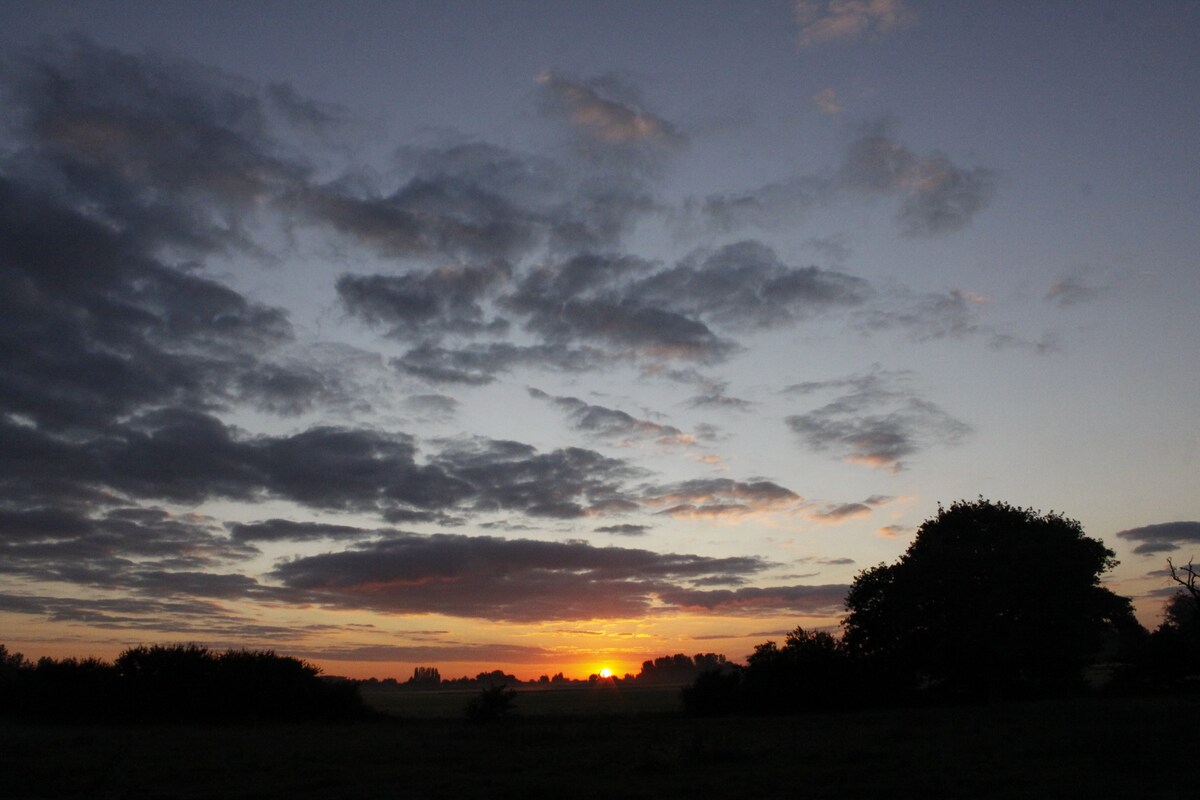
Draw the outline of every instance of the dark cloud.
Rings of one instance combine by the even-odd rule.
[[[827,311],[860,306],[870,294],[867,282],[848,275],[812,267],[789,267],[769,248],[757,242],[743,241],[709,252],[694,253],[667,270],[640,259],[589,255],[539,267],[522,278],[514,292],[501,301],[508,310],[525,317],[526,328],[551,342],[587,340],[632,350],[650,360],[681,359],[718,362],[737,350],[737,345],[713,331],[711,324],[737,330],[792,325]]]
[[[767,568],[769,563],[754,557],[714,558],[611,547],[599,548],[580,542],[562,543],[439,534],[431,536],[399,535],[341,552],[300,558],[278,564],[272,575],[288,587],[305,591],[329,605],[351,608],[368,608],[396,613],[435,613],[495,620],[520,621],[576,620],[640,616],[650,612],[654,599],[683,591],[674,582],[695,580],[714,575],[753,575]]]
[[[641,471],[620,460],[605,457],[593,451],[577,448],[565,448],[542,454],[525,444],[481,439],[454,442],[432,459],[430,463],[472,487],[472,496],[463,501],[476,511],[516,510],[534,516],[568,519],[631,505],[633,500],[623,487],[623,482],[641,475]]]
[[[572,347],[559,343],[536,345],[516,345],[504,342],[491,342],[457,348],[449,348],[425,342],[390,362],[392,367],[401,372],[436,384],[478,386],[493,382],[498,375],[518,367],[525,367],[572,372],[580,372],[598,369],[614,362],[614,355],[592,347]]]
[[[870,294],[867,282],[852,276],[815,267],[792,267],[784,264],[769,247],[754,241],[742,241],[708,252],[693,253],[671,269],[660,271],[634,282],[629,294],[665,308],[731,327],[763,328],[793,324],[830,309],[861,305]]]
[[[764,480],[741,482],[725,478],[692,479],[669,485],[644,487],[643,501],[652,506],[665,507],[659,513],[674,517],[703,518],[733,516],[791,510],[804,500],[799,495],[773,482]]]
[[[904,460],[933,445],[956,443],[971,430],[967,425],[951,416],[936,405],[918,396],[908,387],[906,374],[876,371],[869,374],[826,382],[798,384],[788,388],[789,392],[805,394],[827,389],[844,392],[832,402],[806,413],[787,417],[785,422],[813,450],[832,451],[848,461],[896,472],[904,469]]]
[[[1181,521],[1148,525],[1117,532],[1117,537],[1140,543],[1133,549],[1136,554],[1150,554],[1175,551],[1186,545],[1200,545],[1200,522],[1192,521]]]
[[[292,330],[283,311],[250,302],[225,286],[160,264],[125,236],[53,201],[50,197],[0,179],[0,338],[6,355],[0,366],[0,401],[6,409],[24,415],[48,429],[97,426],[149,404],[178,403],[199,408],[238,398],[268,406],[284,387],[300,404],[327,388],[309,374],[260,358],[292,338]]]
[[[849,586],[842,584],[802,585],[763,588],[749,587],[722,590],[682,589],[667,592],[662,595],[662,600],[684,610],[699,611],[729,615],[760,615],[766,613],[791,614],[834,614],[842,611]]]
[[[694,439],[673,426],[636,418],[625,412],[587,403],[575,397],[552,396],[534,388],[529,388],[530,397],[549,401],[565,410],[573,426],[578,430],[600,437],[614,440],[620,444],[628,444],[638,440],[649,440],[664,445],[694,445]]]
[[[310,507],[381,514],[393,521],[446,520],[454,511],[515,511],[535,516],[572,518],[597,510],[637,507],[622,485],[641,473],[624,462],[574,447],[540,454],[525,444],[484,440],[452,443],[419,463],[416,443],[409,435],[320,426],[287,436],[245,436],[208,415],[181,411],[162,411],[143,416],[101,438],[68,446],[31,428],[0,421],[0,440],[8,445],[0,455],[0,487],[10,496],[53,496],[83,487],[102,487],[128,497],[195,503],[219,497],[253,502],[268,497],[284,498]]]
[[[595,532],[626,536],[642,536],[647,534],[651,526],[634,524],[617,524],[613,525],[603,526],[595,528]]]
[[[251,523],[226,523],[232,539],[238,542],[269,541],[286,541],[297,542],[302,541],[359,539],[378,534],[377,530],[365,529],[351,526],[316,522],[299,522],[283,519],[272,519]]]
[[[499,318],[487,319],[479,300],[492,286],[508,278],[511,270],[505,263],[487,268],[462,268],[445,266],[427,273],[396,275],[342,275],[335,286],[340,300],[349,313],[371,324],[385,326],[390,337],[426,339],[438,333],[464,335],[499,334],[508,329],[508,322]]]
[[[38,580],[83,583],[101,586],[127,585],[146,570],[170,570],[174,572],[193,572],[252,557],[259,552],[251,546],[230,540],[213,520],[189,515],[175,516],[160,508],[117,507],[100,514],[62,508],[12,507],[0,508],[0,571]]]
[[[46,44],[36,54],[10,59],[3,77],[11,128],[25,147],[9,166],[32,181],[60,186],[90,203],[96,217],[140,242],[208,250],[248,244],[244,223],[262,203],[294,191],[308,179],[310,168],[287,150],[271,129],[269,111],[254,87],[197,64],[148,55],[131,56],[77,38],[67,45]]]

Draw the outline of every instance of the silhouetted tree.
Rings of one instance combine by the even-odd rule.
[[[0,680],[14,679],[24,670],[32,668],[32,664],[20,652],[10,652],[4,644],[0,644]]]
[[[1080,523],[1055,513],[1046,514],[982,499],[975,502],[959,501],[922,524],[915,539],[897,563],[869,568],[855,578],[847,598],[844,645],[858,663],[871,666],[874,679],[896,681],[888,690],[935,689],[970,695],[1063,691],[1081,685],[1083,668],[1097,651],[1106,629],[1137,626],[1129,600],[1099,586],[1100,576],[1117,564],[1113,553],[1099,541],[1085,536]]]
[[[439,670],[435,667],[423,667],[419,666],[414,669],[414,673],[412,677],[408,682],[411,686],[437,688],[441,683],[441,678]]]
[[[727,663],[724,655],[712,653],[704,653],[691,656],[680,653],[668,656],[663,656],[643,662],[641,669],[636,679],[638,683],[659,685],[684,684],[694,681],[698,675],[710,670],[723,668]]]
[[[1191,595],[1181,591],[1172,596],[1165,605],[1163,621],[1150,637],[1147,661],[1147,674],[1143,677],[1158,688],[1180,689],[1189,676],[1200,675],[1200,608]]]
[[[1184,597],[1190,597],[1192,603],[1200,610],[1200,589],[1197,585],[1197,581],[1200,577],[1200,573],[1194,565],[1191,558],[1185,567],[1176,568],[1171,558],[1167,558],[1167,562],[1172,580],[1182,586],[1187,593]]]

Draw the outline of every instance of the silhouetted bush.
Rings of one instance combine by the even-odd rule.
[[[515,690],[507,689],[504,684],[497,684],[484,689],[469,701],[465,709],[466,716],[469,720],[477,722],[486,722],[502,718],[512,713],[516,695]]]
[[[727,670],[715,669],[705,672],[698,676],[692,684],[683,688],[681,692],[683,706],[686,713],[701,716],[727,715],[745,709],[746,704],[742,691],[743,668],[735,667]]]

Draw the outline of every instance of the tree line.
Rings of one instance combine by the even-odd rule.
[[[654,686],[682,686],[690,683],[704,673],[725,668],[730,665],[725,655],[714,653],[699,653],[692,655],[678,653],[644,661],[638,673],[604,677],[595,672],[584,679],[566,678],[562,672],[526,681],[499,670],[478,673],[475,677],[443,678],[438,667],[416,666],[410,678],[402,682],[392,678],[378,679],[372,678],[361,681],[362,685],[401,690],[437,690],[490,689],[497,686],[523,688],[569,688],[600,684]]]
[[[149,721],[222,722],[253,720],[333,720],[365,718],[370,715],[352,682],[322,679],[318,668],[303,661],[268,651],[230,650],[218,653],[197,645],[140,646],[124,650],[113,663],[94,658],[57,660],[45,657],[33,663],[0,644],[0,715],[42,721],[136,722]]]
[[[849,590],[840,638],[825,631],[792,630],[781,647],[771,640],[757,646],[744,667],[732,665],[705,673],[683,691],[685,709],[698,714],[789,712],[931,702],[940,703],[1067,695],[1093,690],[1102,683],[1108,691],[1154,691],[1194,689],[1200,670],[1200,610],[1195,567],[1171,568],[1172,578],[1185,589],[1170,599],[1162,625],[1150,634],[1134,618],[1131,601],[1100,585],[1102,575],[1116,565],[1114,554],[1099,541],[1085,536],[1080,523],[1053,512],[1047,514],[982,499],[945,506],[921,526],[913,542],[896,563],[867,568],[856,577]]]

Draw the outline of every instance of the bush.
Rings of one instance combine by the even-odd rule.
[[[512,713],[516,694],[515,690],[507,689],[504,684],[498,684],[484,689],[469,701],[465,709],[466,718],[476,722],[486,722],[502,718]]]

